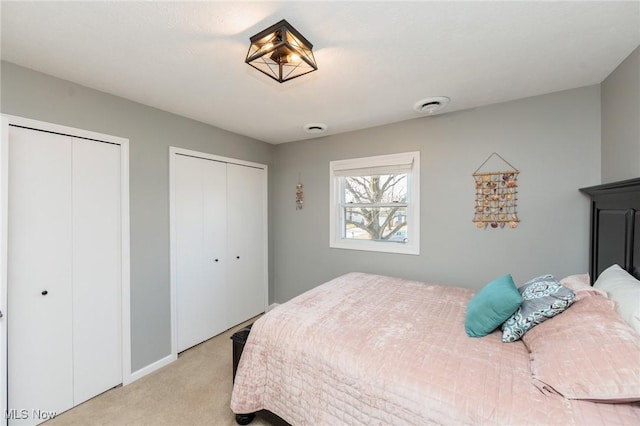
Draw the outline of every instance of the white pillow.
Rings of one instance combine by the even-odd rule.
[[[602,272],[594,284],[595,288],[606,291],[610,299],[616,302],[619,315],[632,327],[640,334],[640,282],[618,265],[614,264]]]

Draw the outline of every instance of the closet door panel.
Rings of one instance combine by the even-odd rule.
[[[73,407],[72,306],[72,190],[71,138],[37,131],[11,127],[9,149],[9,177],[8,288],[8,401],[10,409],[32,409],[61,412]],[[26,423],[39,423],[30,410]],[[11,424],[20,423],[12,419]]]
[[[203,180],[203,203],[204,221],[203,234],[204,246],[203,267],[205,279],[205,286],[207,290],[203,293],[206,298],[204,310],[208,311],[209,319],[207,339],[216,335],[228,329],[225,312],[228,308],[225,282],[228,268],[230,261],[226,246],[227,236],[227,213],[226,164],[208,160],[202,160],[204,168]]]
[[[228,227],[229,231],[228,246],[231,267],[228,277],[228,304],[231,308],[228,314],[229,326],[233,326],[265,311],[266,297],[265,278],[266,274],[265,255],[265,220],[266,212],[264,188],[266,178],[264,170],[250,167],[228,164]]]
[[[202,205],[202,171],[198,160],[190,157],[182,156],[177,156],[175,160],[175,189],[176,203],[175,207],[176,249],[176,276],[177,282],[176,295],[177,317],[178,351],[182,351],[198,343],[199,336],[202,332],[198,322],[198,316],[192,314],[192,308],[199,304],[198,292],[202,285],[204,272],[202,268],[203,256],[203,243],[202,232],[204,220]]]
[[[182,351],[199,343],[224,330],[225,323],[222,308],[224,304],[224,297],[221,289],[227,261],[225,251],[225,234],[221,229],[224,225],[226,190],[224,184],[226,180],[226,164],[181,155],[177,155],[175,161],[175,189],[176,273],[176,295],[177,317],[178,351]]]
[[[78,404],[122,382],[121,266],[120,145],[102,143],[80,139],[73,139],[73,317],[74,405]]]

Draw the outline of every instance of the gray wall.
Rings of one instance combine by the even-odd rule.
[[[600,183],[600,86],[594,86],[432,117],[318,139],[273,146],[4,62],[2,62],[1,111],[5,113],[130,138],[132,345],[132,365],[134,371],[170,354],[168,195],[168,146],[172,145],[270,165],[270,301],[282,302],[344,272],[357,270],[478,288],[497,275],[510,272],[518,282],[546,272],[560,276],[587,271],[588,201],[576,188]],[[421,150],[422,255],[418,256],[328,249],[329,160]],[[474,189],[471,174],[495,150],[521,171],[519,182],[519,215],[522,221],[518,229],[478,230],[473,226]],[[300,172],[305,188],[305,210],[295,211],[295,187]]]
[[[602,124],[602,183],[605,183],[639,177],[640,173],[640,47],[638,47],[601,83]]]
[[[600,184],[600,86],[590,86],[476,109],[430,117],[314,140],[277,145],[275,150],[272,201],[279,208],[272,218],[275,301],[282,302],[336,276],[351,271],[361,271],[478,288],[499,275],[511,272],[518,283],[540,274],[551,273],[559,277],[588,271],[588,200],[577,188]],[[329,161],[334,160],[416,150],[421,151],[421,252],[420,256],[329,249]],[[475,191],[471,175],[494,150],[519,169],[519,208],[520,226],[515,229],[478,230],[472,223]],[[299,172],[305,191],[304,209],[296,212],[294,201]]]
[[[3,113],[124,137],[130,139],[130,213],[131,235],[131,324],[132,370],[136,371],[170,354],[169,233],[169,203],[168,146],[174,146],[271,165],[274,146],[207,125],[81,86],[5,62],[1,63],[1,109]]]

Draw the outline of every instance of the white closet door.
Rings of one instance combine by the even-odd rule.
[[[28,410],[25,421],[10,420],[10,424],[34,424],[40,421],[33,417],[34,410],[61,412],[73,407],[72,309],[72,187],[71,138],[43,132],[11,127],[9,148],[8,259],[8,306],[7,310],[8,332],[8,409]]]
[[[228,277],[228,304],[230,308],[228,314],[229,326],[233,326],[265,311],[266,303],[266,270],[265,257],[266,253],[265,228],[266,207],[265,202],[265,184],[266,178],[264,170],[252,167],[228,164],[227,174],[228,184],[228,227],[229,231],[228,248],[230,259],[230,267]]]
[[[178,351],[182,351],[214,336],[227,328],[224,314],[226,305],[224,287],[225,270],[228,260],[226,253],[226,164],[218,162],[181,155],[175,155],[175,212],[176,258],[176,296]]]
[[[73,318],[74,404],[78,404],[122,382],[121,266],[120,145],[73,138]]]
[[[227,233],[227,213],[226,209],[227,197],[226,184],[227,180],[226,173],[227,165],[216,161],[206,160],[200,160],[203,168],[203,215],[204,219],[203,236],[203,268],[205,280],[203,284],[206,289],[204,293],[207,299],[201,302],[203,311],[207,313],[207,319],[211,323],[207,324],[207,332],[200,341],[208,339],[230,328],[225,322],[225,311],[228,307],[225,282],[230,260],[226,249]]]

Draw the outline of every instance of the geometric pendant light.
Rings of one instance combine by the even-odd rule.
[[[318,69],[312,50],[313,45],[284,19],[279,22],[251,37],[250,38],[251,44],[249,48],[245,62],[265,74],[281,83],[314,71]]]

